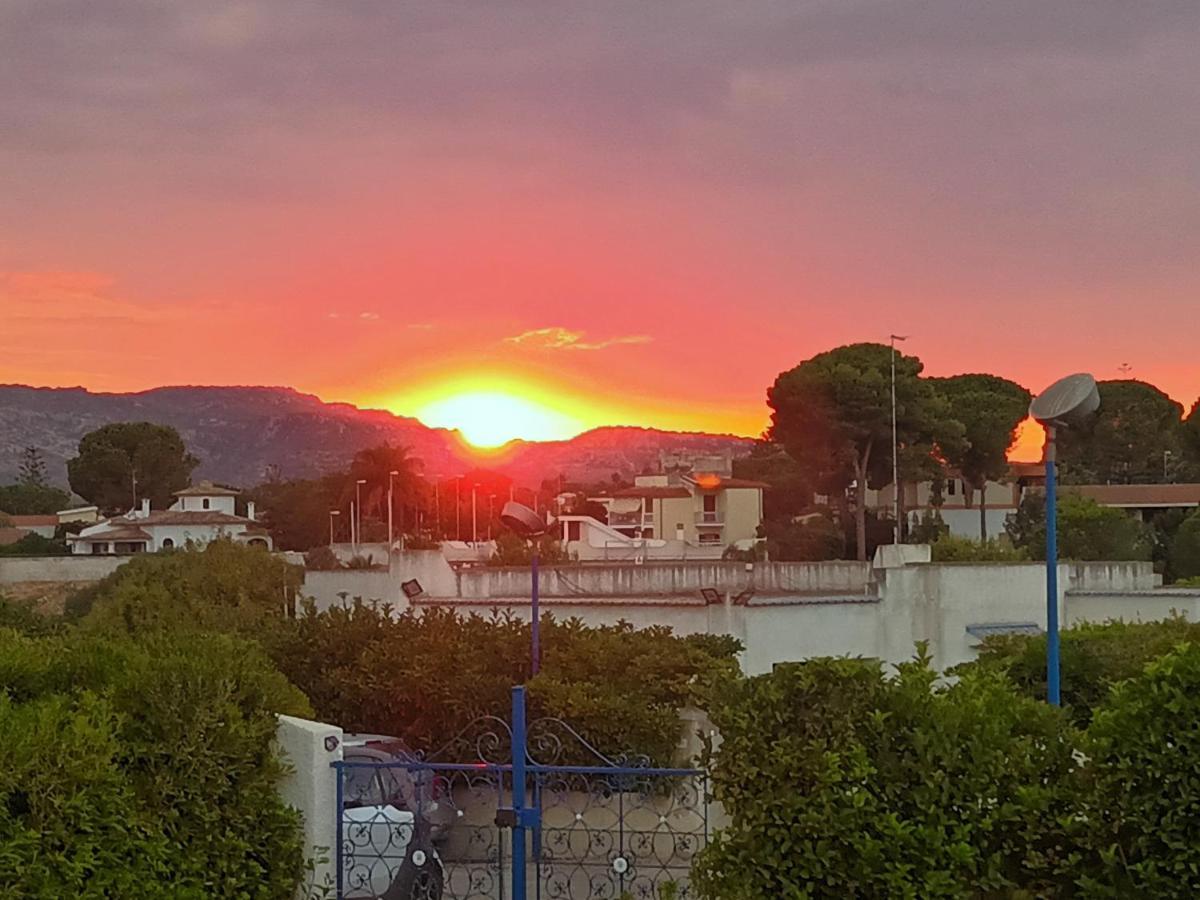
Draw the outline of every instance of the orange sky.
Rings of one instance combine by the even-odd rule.
[[[1193,327],[1200,282],[1193,260],[1200,233],[1200,117],[1179,114],[1200,105],[1200,7],[1149,8],[1133,17],[1102,5],[990,4],[968,13],[959,3],[743,4],[561,6],[538,13],[500,1],[467,15],[448,4],[296,6],[251,0],[191,7],[89,4],[68,18],[39,7],[0,9],[0,52],[8,72],[0,97],[0,381],[124,391],[164,384],[285,384],[329,398],[430,415],[450,395],[501,390],[545,407],[549,429],[624,423],[754,434],[766,424],[764,390],[778,372],[827,347],[904,332],[932,375],[991,370],[1038,389],[1068,371],[1119,378],[1121,365],[1190,406],[1200,388]],[[508,417],[534,429],[540,414],[515,409]]]

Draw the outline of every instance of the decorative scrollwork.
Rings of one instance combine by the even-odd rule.
[[[529,763],[540,766],[570,765],[617,768],[649,768],[652,759],[643,754],[624,754],[609,756],[598,749],[571,726],[560,718],[544,717],[535,720],[528,725],[526,758]]]
[[[512,732],[508,722],[496,716],[482,716],[469,723],[453,738],[439,749],[429,754],[418,754],[417,761],[428,764],[447,763],[482,763],[487,765],[502,766],[511,762]]]

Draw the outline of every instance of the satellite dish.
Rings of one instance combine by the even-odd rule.
[[[1054,383],[1032,400],[1029,410],[1029,415],[1044,426],[1063,427],[1080,424],[1099,409],[1100,399],[1096,379],[1086,372],[1068,376]]]
[[[536,512],[523,504],[513,501],[508,501],[504,506],[500,514],[500,519],[503,524],[521,536],[527,538],[537,537],[545,533],[552,523],[544,521]]]

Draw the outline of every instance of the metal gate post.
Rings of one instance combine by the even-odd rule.
[[[514,812],[512,834],[512,900],[526,900],[526,817],[529,812],[525,809],[526,787],[526,699],[524,686],[512,687],[512,807]]]
[[[337,817],[336,822],[335,879],[335,894],[336,900],[343,900],[344,894],[344,878],[343,869],[344,859],[343,822],[344,790],[344,773],[341,764],[335,764],[336,790],[335,812]]]

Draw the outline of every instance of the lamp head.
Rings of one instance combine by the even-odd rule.
[[[535,538],[544,534],[548,531],[553,522],[545,522],[537,513],[523,504],[514,501],[510,501],[505,503],[500,515],[501,522],[507,527],[523,538]]]
[[[1045,427],[1068,427],[1080,425],[1099,408],[1100,400],[1097,383],[1092,375],[1085,373],[1071,375],[1057,381],[1034,398],[1029,407],[1029,415]]]

